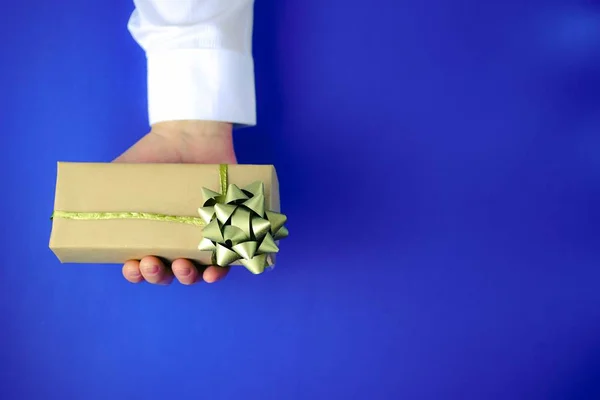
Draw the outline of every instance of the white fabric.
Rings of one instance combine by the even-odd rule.
[[[228,122],[238,125],[256,125],[256,108],[253,59],[252,54],[253,0],[134,0],[135,9],[130,18],[128,27],[133,37],[146,53],[148,73],[148,100],[149,120],[151,125],[158,122],[178,120],[208,120]]]

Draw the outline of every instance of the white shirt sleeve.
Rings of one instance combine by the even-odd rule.
[[[253,59],[252,54],[253,0],[133,0],[136,7],[129,20],[128,28],[136,42],[143,48],[147,55],[148,102],[150,125],[163,121],[184,120],[208,120],[228,122],[238,125],[256,125],[256,108]]]

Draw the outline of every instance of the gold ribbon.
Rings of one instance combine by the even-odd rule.
[[[182,223],[203,227],[203,238],[198,247],[199,251],[212,251],[212,264],[225,267],[238,260],[253,274],[260,274],[269,266],[273,265],[272,255],[279,251],[277,241],[288,236],[288,230],[284,225],[288,218],[283,214],[267,210],[263,183],[258,181],[242,188],[228,182],[227,164],[220,164],[220,193],[202,187],[204,201],[198,212],[201,218],[137,212],[81,212],[55,211],[51,218],[82,220],[137,219]]]

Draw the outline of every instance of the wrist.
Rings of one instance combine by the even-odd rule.
[[[225,140],[231,140],[232,134],[232,124],[218,121],[192,120],[179,120],[175,121],[165,121],[154,124],[151,129],[152,132],[163,136],[176,136],[183,135],[191,137],[203,137],[217,139],[221,138]]]
[[[233,144],[232,131],[232,124],[223,122],[211,121],[190,120],[188,121],[170,121],[153,124],[150,135],[160,137],[168,143],[170,147],[176,149],[181,159],[187,162],[216,163],[236,163],[236,158]]]

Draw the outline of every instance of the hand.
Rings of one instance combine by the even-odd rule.
[[[116,162],[133,163],[177,163],[232,164],[237,163],[233,145],[231,124],[208,121],[176,121],[161,123],[154,125],[150,132],[114,161]],[[154,284],[170,284],[176,277],[183,285],[189,285],[202,281],[213,283],[225,277],[230,269],[214,266],[210,266],[203,270],[199,270],[190,260],[184,259],[175,260],[172,264],[171,268],[167,268],[157,257],[147,256],[140,260],[130,260],[123,265],[122,274],[129,282],[136,283],[145,281]]]

